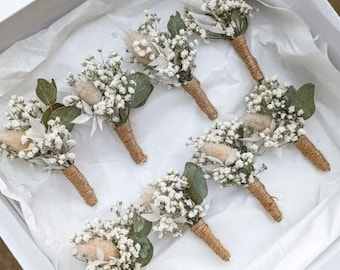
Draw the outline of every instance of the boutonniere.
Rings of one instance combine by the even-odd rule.
[[[200,238],[221,258],[227,261],[230,257],[229,252],[225,249],[221,243],[214,235],[203,219],[206,213],[208,206],[204,200],[208,191],[206,181],[204,178],[202,170],[196,165],[192,163],[187,163],[182,177],[177,171],[169,170],[160,182],[151,184],[145,192],[143,199],[144,210],[141,216],[153,223],[152,229],[158,233],[160,238],[170,234],[174,237],[180,237],[189,228]]]
[[[242,122],[237,121],[230,122],[217,122],[208,130],[206,134],[192,141],[195,148],[193,158],[193,162],[202,168],[206,178],[218,182],[221,186],[226,187],[232,185],[242,186],[247,188],[257,199],[271,216],[278,222],[282,220],[282,215],[273,198],[269,195],[264,186],[256,175],[259,171],[254,163],[254,156],[258,150],[258,146],[248,136],[249,132]]]
[[[251,128],[255,135],[263,140],[264,147],[279,147],[292,142],[301,152],[307,158],[318,168],[324,171],[330,171],[330,165],[323,155],[306,136],[305,124],[305,120],[309,119],[315,112],[314,95],[314,85],[310,83],[305,84],[297,90],[292,86],[285,85],[281,85],[276,77],[265,79],[257,84],[251,93],[246,97],[247,107],[247,114],[245,118],[245,124]]]
[[[77,258],[83,260],[88,264],[85,270],[98,270],[135,269],[139,269],[149,263],[153,255],[153,247],[148,237],[152,227],[151,223],[144,219],[140,215],[140,207],[135,205],[130,205],[126,207],[124,212],[121,203],[117,203],[114,210],[117,215],[117,220],[103,222],[99,219],[95,219],[93,222],[88,221],[84,224],[82,232],[73,235],[71,241],[73,245],[73,255]]]
[[[68,78],[68,84],[74,87],[77,95],[72,95],[65,97],[63,103],[67,106],[75,106],[82,109],[82,114],[73,121],[73,123],[82,124],[89,121],[92,121],[91,137],[99,127],[101,130],[104,122],[109,124],[115,131],[128,150],[132,159],[138,164],[146,161],[147,157],[142,150],[136,141],[129,120],[129,114],[131,109],[143,106],[151,93],[153,88],[148,76],[139,72],[130,72],[122,69],[121,64],[122,59],[118,54],[113,52],[109,54],[106,60],[103,58],[101,50],[98,50],[100,54],[99,60],[92,55],[86,58],[82,64],[84,68],[81,74],[77,75],[70,74]]]
[[[197,41],[189,41],[184,21],[178,12],[171,16],[167,25],[168,31],[158,31],[157,28],[160,18],[155,14],[146,13],[144,20],[136,32],[127,33],[127,47],[133,58],[137,62],[143,64],[150,76],[156,80],[162,82],[170,87],[178,87],[182,86],[186,92],[192,96],[202,111],[212,120],[217,118],[217,112],[202,89],[199,81],[193,74],[195,67],[196,49]]]
[[[0,151],[3,155],[11,159],[22,159],[33,164],[39,165],[48,170],[60,170],[75,187],[88,205],[96,205],[97,199],[92,188],[89,184],[86,179],[74,164],[75,160],[75,155],[71,150],[76,143],[71,134],[74,125],[72,122],[80,113],[79,109],[75,107],[68,107],[56,102],[57,96],[57,87],[53,79],[51,83],[43,79],[39,79],[36,89],[36,94],[40,100],[33,98],[26,101],[23,97],[13,96],[8,103],[12,110],[6,114],[8,121],[5,126],[5,130],[0,135],[0,140],[1,144]]]
[[[252,7],[243,0],[200,0],[196,1],[188,0],[181,0],[187,4],[187,11],[186,9],[187,18],[186,22],[189,31],[198,33],[204,40],[213,39],[226,39],[231,40],[231,43],[234,48],[246,65],[254,80],[259,81],[263,79],[264,77],[255,57],[250,52],[246,42],[245,34],[248,27],[249,16],[252,9]]]

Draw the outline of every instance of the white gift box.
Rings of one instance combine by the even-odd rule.
[[[256,270],[289,269],[318,269],[335,270],[340,252],[339,205],[339,169],[336,164],[339,159],[339,127],[334,127],[335,117],[324,104],[329,101],[331,110],[336,107],[329,98],[334,96],[335,101],[340,98],[334,86],[338,72],[323,55],[329,55],[330,60],[339,70],[340,66],[340,55],[336,53],[340,37],[340,20],[326,0],[315,0],[285,1],[289,8],[279,1],[269,0],[248,1],[261,9],[254,15],[247,36],[251,50],[257,58],[266,75],[273,75],[277,63],[278,75],[298,85],[313,79],[317,86],[330,86],[327,90],[317,90],[317,113],[306,127],[310,136],[327,157],[331,157],[332,172],[326,176],[318,172],[293,149],[288,147],[276,155],[264,157],[271,171],[263,175],[264,182],[274,197],[279,194],[278,206],[282,207],[284,220],[279,224],[273,224],[257,203],[236,189],[225,191],[213,186],[210,192],[211,212],[206,219],[216,234],[231,252],[231,263],[223,263],[189,233],[181,239],[171,240],[169,246],[155,243],[155,256],[148,269],[252,269]],[[113,217],[108,212],[109,205],[117,200],[134,201],[142,184],[161,177],[168,168],[182,169],[184,162],[190,159],[190,150],[185,145],[187,137],[200,135],[211,124],[187,97],[178,91],[174,93],[161,89],[154,92],[146,106],[140,110],[140,114],[132,112],[131,119],[137,139],[149,155],[148,163],[142,166],[134,165],[117,139],[108,128],[94,138],[88,149],[77,148],[77,164],[92,182],[99,199],[99,206],[89,209],[60,175],[51,175],[27,167],[19,162],[14,164],[3,159],[0,168],[0,234],[24,269],[58,269],[62,270],[85,269],[85,264],[72,258],[66,236],[80,229],[81,221],[98,216],[107,219]],[[89,0],[53,24],[55,17],[60,17],[83,1],[39,1],[23,2],[23,9],[0,22],[0,35],[7,38],[0,41],[0,50],[52,23],[49,28],[14,45],[0,55],[0,63],[8,65],[0,67],[0,85],[1,113],[7,110],[5,105],[11,93],[32,96],[37,77],[54,77],[64,93],[68,91],[64,81],[67,71],[80,72],[80,59],[99,48],[123,52],[124,42],[121,34],[142,20],[142,9],[151,9],[165,18],[183,5],[177,1],[158,1],[154,0],[132,1]],[[201,45],[198,54],[196,73],[219,112],[222,120],[230,120],[242,114],[242,96],[251,89],[252,82],[247,71],[226,42],[219,41]],[[75,136],[80,141],[87,141],[88,127],[81,127]],[[276,32],[270,26],[277,27],[282,23],[287,27],[278,28],[278,42],[274,37]],[[285,41],[296,41],[290,50],[280,34],[284,34]],[[310,28],[319,50],[315,46],[305,24]],[[232,62],[231,67],[219,60],[224,57]],[[177,124],[185,117],[191,122],[185,125]],[[131,188],[126,190],[126,179],[131,180]],[[288,178],[285,184],[283,179],[296,176],[295,182]],[[210,74],[204,70],[204,65],[210,68]],[[98,147],[104,140],[108,146]],[[308,61],[308,52],[315,57]],[[228,88],[228,96],[221,89]],[[159,118],[154,118],[156,108]],[[56,215],[49,213],[53,207]],[[326,75],[330,77],[330,83],[325,79]],[[26,182],[27,174],[32,182]],[[213,69],[217,65],[221,65],[220,69]],[[171,149],[166,148],[167,143],[171,145]],[[247,78],[239,83],[239,78]],[[230,218],[230,224],[224,224]],[[319,63],[319,69],[314,66]]]

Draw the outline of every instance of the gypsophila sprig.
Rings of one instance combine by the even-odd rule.
[[[247,185],[254,181],[254,175],[256,171],[256,166],[253,162],[254,156],[258,150],[257,144],[246,138],[249,136],[249,130],[245,127],[241,121],[225,122],[216,121],[213,125],[206,133],[206,134],[192,141],[195,148],[192,161],[200,166],[204,170],[206,179],[212,179],[218,182],[223,186],[234,185]]]
[[[169,234],[175,237],[181,236],[188,228],[194,224],[205,215],[208,208],[208,205],[204,202],[197,204],[192,200],[188,194],[188,182],[186,177],[182,176],[176,170],[169,170],[161,181],[150,185],[153,191],[152,200],[146,207],[145,212],[142,216],[153,223],[153,230],[157,232],[159,237],[161,238]]]
[[[171,16],[167,25],[168,31],[157,31],[160,19],[157,15],[146,12],[144,20],[136,32],[128,33],[126,38],[128,50],[131,54],[134,61],[143,64],[150,77],[165,84],[170,88],[183,86],[184,90],[188,92],[193,98],[202,111],[212,120],[217,117],[217,111],[209,100],[201,87],[198,79],[193,74],[195,67],[196,50],[197,40],[189,41],[185,24],[179,12]]]
[[[84,69],[79,75],[70,74],[67,80],[69,85],[75,87],[77,95],[69,95],[64,98],[63,103],[67,106],[75,106],[82,109],[83,113],[72,122],[78,124],[83,124],[92,120],[91,137],[96,131],[98,126],[102,130],[104,121],[110,125],[117,133],[129,152],[133,160],[137,163],[145,162],[147,158],[135,140],[130,124],[129,119],[130,109],[143,106],[151,93],[153,88],[148,76],[139,72],[127,71],[122,68],[122,59],[116,52],[111,52],[105,60],[102,54],[102,50],[98,50],[101,59],[97,59],[92,55],[88,56],[82,63]]]
[[[279,147],[291,142],[297,141],[300,136],[306,134],[303,115],[304,113],[302,109],[296,110],[295,106],[288,104],[289,87],[288,85],[282,86],[276,77],[264,79],[261,83],[258,83],[250,94],[246,97],[247,107],[247,114],[245,121],[247,125],[253,129],[255,135],[263,139],[263,143],[264,147]],[[259,125],[260,121],[264,125]],[[268,120],[266,121],[266,116]]]
[[[87,221],[83,227],[82,232],[74,235],[71,240],[74,246],[73,253],[75,257],[86,260],[88,264],[86,269],[101,270],[108,270],[139,269],[149,263],[152,257],[153,249],[151,244],[147,237],[152,226],[147,221],[140,217],[141,207],[136,205],[130,205],[122,208],[122,202],[118,202],[113,208],[118,220],[103,222],[97,218],[92,222]]]

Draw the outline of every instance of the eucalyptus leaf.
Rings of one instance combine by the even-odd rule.
[[[188,189],[188,193],[191,199],[197,204],[201,204],[208,193],[208,190],[206,180],[204,177],[204,174],[201,168],[197,165],[191,162],[187,162],[185,166],[184,175],[187,178],[189,187]]]
[[[139,237],[146,237],[150,232],[152,228],[152,223],[149,221],[138,215],[135,215],[133,222],[133,232]]]
[[[178,36],[181,29],[182,29],[186,30],[186,26],[179,12],[177,11],[175,15],[171,15],[170,18],[170,19],[167,25],[168,30],[172,36],[173,37],[175,37],[177,34]]]
[[[74,106],[71,106],[67,107],[63,106],[63,107],[58,108],[51,113],[49,119],[54,119],[57,117],[59,117],[62,124],[64,124],[69,131],[71,132],[74,126],[74,123],[72,123],[73,120],[81,114],[81,110],[78,108]]]
[[[50,106],[56,102],[57,94],[57,90],[56,85],[54,80],[52,80],[52,83],[51,83],[44,79],[38,79],[38,83],[36,89],[36,94],[39,98],[45,105]]]
[[[151,93],[153,89],[153,85],[152,85],[148,76],[142,73],[138,72],[135,73],[128,76],[128,81],[132,80],[136,82],[135,91],[135,92],[132,96],[132,98],[130,107],[133,108],[137,108],[143,106],[147,100]]]
[[[50,114],[55,110],[59,108],[64,106],[64,105],[59,103],[55,103],[51,106],[42,114],[41,123],[44,124],[45,127],[47,127],[47,123],[50,118]]]
[[[137,258],[137,262],[141,264],[142,267],[147,265],[151,260],[153,256],[153,247],[149,239],[144,237],[136,240],[136,242],[140,244],[141,248],[139,253],[139,257]]]
[[[291,106],[292,106],[292,104],[295,98],[297,92],[295,88],[293,86],[289,86],[285,95],[286,102],[286,106],[287,108]]]
[[[301,109],[304,111],[303,117],[305,120],[309,118],[313,115],[315,111],[314,94],[315,85],[311,83],[307,83],[300,87],[296,93],[296,95],[292,103],[293,107],[294,105],[296,110],[297,111]]]

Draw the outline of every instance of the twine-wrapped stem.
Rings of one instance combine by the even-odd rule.
[[[192,226],[191,225],[191,230],[209,246],[222,260],[228,261],[230,257],[230,255],[228,251],[224,248],[220,241],[216,238],[207,224],[203,219],[200,219],[197,223]]]
[[[294,145],[299,149],[301,153],[313,163],[313,165],[323,171],[330,171],[330,165],[326,159],[323,155],[308,138],[307,136],[303,135],[302,135],[298,140],[294,142]]]
[[[247,45],[245,36],[244,35],[240,35],[235,38],[231,41],[232,45],[243,61],[246,65],[251,74],[251,75],[255,81],[260,81],[264,79],[264,76],[258,64],[256,59],[251,53]]]
[[[122,142],[123,142],[129,153],[134,162],[138,164],[143,163],[147,161],[147,156],[145,155],[140,147],[136,141],[135,138],[134,134],[129,121],[127,121],[127,122],[115,128],[115,131],[119,137]]]
[[[85,177],[74,164],[73,164],[68,167],[62,170],[62,171],[65,176],[77,190],[86,203],[87,204],[91,206],[95,205],[97,203],[97,199],[93,189],[90,185]]]
[[[213,120],[217,118],[218,115],[217,111],[213,105],[212,105],[207,96],[201,87],[199,81],[196,77],[192,77],[194,78],[183,86],[186,92],[187,92],[191,95],[201,110],[207,115],[209,119]]]
[[[272,216],[275,221],[280,222],[282,219],[282,214],[273,198],[269,195],[264,186],[259,179],[255,177],[255,182],[254,182],[247,187],[250,193],[258,200],[268,213]]]

